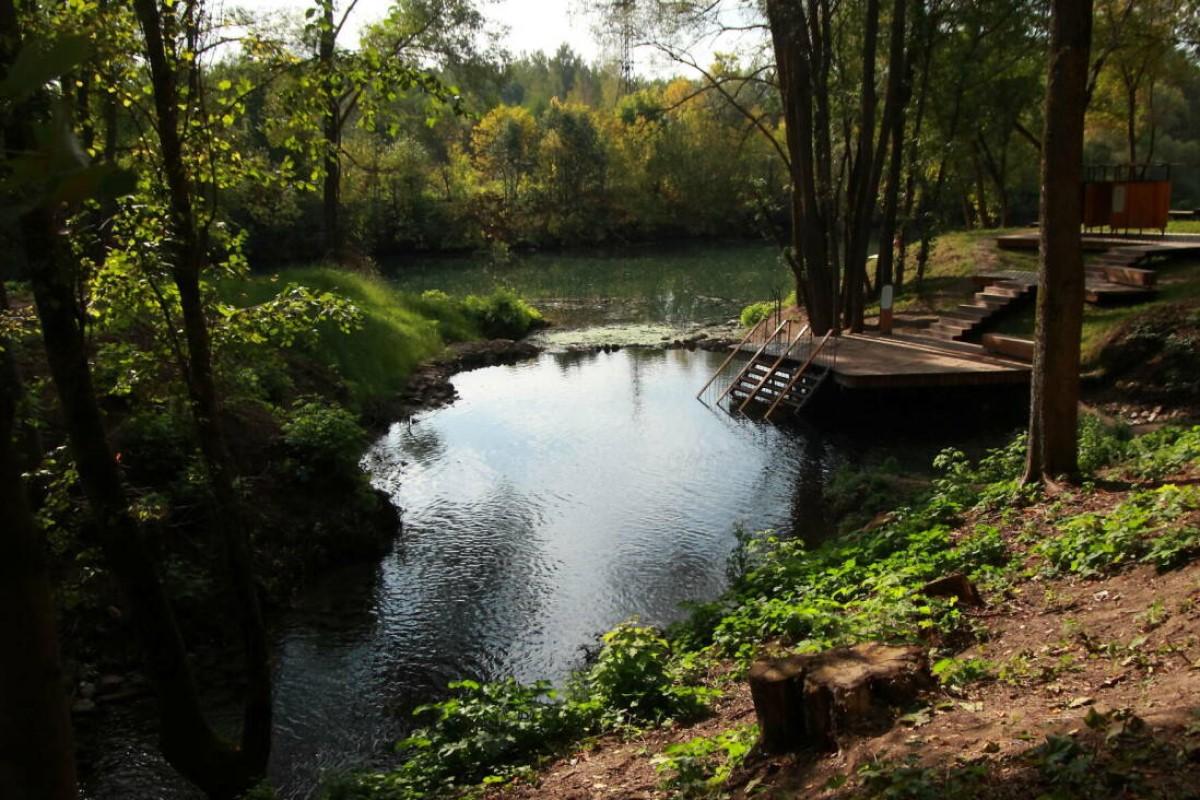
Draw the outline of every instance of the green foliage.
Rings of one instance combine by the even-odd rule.
[[[1080,471],[1085,475],[1092,475],[1098,470],[1119,461],[1125,457],[1129,439],[1128,429],[1108,426],[1097,417],[1090,414],[1082,414],[1079,420],[1078,437],[1079,454],[1078,459]]]
[[[746,328],[752,327],[775,312],[776,306],[773,302],[764,301],[746,305],[740,313],[739,319],[742,326]]]
[[[961,689],[970,684],[991,680],[996,677],[996,666],[992,661],[982,658],[945,658],[934,663],[932,667],[932,673],[943,686],[955,689]]]
[[[872,800],[973,800],[977,797],[987,778],[987,768],[983,765],[964,766],[943,770],[921,766],[915,755],[902,765],[891,762],[870,762],[859,769],[858,776],[861,782],[862,797]]]
[[[283,423],[283,441],[289,455],[291,470],[301,482],[319,480],[353,481],[362,473],[357,466],[367,439],[366,434],[355,416],[344,408],[330,404],[318,398],[309,397],[298,400],[286,414]]]
[[[490,339],[501,338],[518,339],[537,327],[544,325],[544,320],[541,314],[510,290],[501,288],[486,296],[469,295],[463,302],[463,310],[484,337]]]
[[[1186,513],[1200,507],[1200,487],[1167,485],[1155,490],[1137,492],[1105,514],[1090,512],[1070,518],[1059,526],[1059,535],[1044,541],[1035,548],[1056,569],[1091,577],[1141,559],[1166,567],[1175,564],[1180,556],[1189,551],[1197,535],[1195,531],[1168,527]]]
[[[328,786],[325,793],[330,800],[349,800],[353,798],[384,798],[388,800],[417,800],[457,786],[467,786],[481,782],[496,782],[514,774],[522,765],[562,743],[594,729],[596,721],[595,709],[589,704],[565,701],[545,682],[524,686],[511,679],[491,684],[463,681],[451,684],[451,699],[418,708],[415,715],[432,720],[396,746],[406,759],[400,768],[391,772],[346,777]]]
[[[1167,427],[1136,438],[1129,445],[1130,457],[1129,471],[1138,476],[1149,479],[1161,479],[1180,471],[1186,467],[1200,462],[1200,425],[1190,428]]]
[[[614,725],[628,721],[655,722],[666,719],[695,717],[705,709],[705,702],[710,693],[700,688],[681,685],[671,661],[671,650],[667,640],[652,628],[629,622],[617,626],[602,637],[603,646],[596,661],[584,678],[591,697],[604,708],[607,720]]]
[[[418,296],[398,291],[380,278],[324,267],[286,269],[274,277],[230,278],[219,283],[220,295],[233,306],[247,308],[266,302],[277,295],[274,287],[280,282],[303,288],[310,294],[342,298],[356,309],[358,322],[352,327],[318,322],[312,337],[292,343],[336,370],[346,382],[357,406],[362,407],[397,394],[417,364],[437,353],[445,343],[498,335],[519,338],[541,323],[541,315],[507,290],[459,301],[441,292],[428,292]]]
[[[759,735],[757,724],[746,724],[719,733],[711,737],[701,736],[670,745],[651,760],[659,773],[669,773],[664,786],[684,797],[700,797],[711,796],[720,789],[752,751]]]

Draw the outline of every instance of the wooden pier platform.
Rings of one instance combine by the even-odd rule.
[[[1175,233],[1142,235],[1131,235],[1092,233],[1084,233],[1081,238],[1082,249],[1089,253],[1104,252],[1109,250],[1129,248],[1139,250],[1150,256],[1171,256],[1200,254],[1200,234],[1179,234]],[[996,237],[996,244],[1002,249],[1036,251],[1040,245],[1039,231],[1034,228],[1026,231]]]
[[[906,388],[988,385],[1019,385],[1028,383],[1030,372],[1029,364],[992,354],[979,345],[933,339],[910,333],[896,333],[890,337],[868,332],[859,334],[841,334],[822,359],[835,383],[849,389]],[[785,346],[773,343],[764,355],[779,355]],[[750,343],[742,346],[742,351],[754,353],[759,347]]]

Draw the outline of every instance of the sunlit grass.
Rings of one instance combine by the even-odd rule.
[[[464,315],[448,308],[436,308],[418,296],[398,291],[382,279],[332,268],[316,266],[284,269],[270,275],[223,281],[218,287],[223,299],[233,305],[243,306],[267,301],[288,284],[303,285],[313,290],[333,292],[351,300],[363,313],[363,323],[360,328],[347,334],[335,329],[322,330],[314,357],[321,362],[336,369],[345,380],[356,403],[362,405],[372,399],[393,395],[401,389],[417,364],[439,352],[447,342],[475,338],[479,333]]]

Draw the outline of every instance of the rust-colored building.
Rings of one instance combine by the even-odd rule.
[[[1169,216],[1171,196],[1170,165],[1099,165],[1086,168],[1084,182],[1084,228],[1104,227],[1111,231],[1156,229],[1165,233]]]

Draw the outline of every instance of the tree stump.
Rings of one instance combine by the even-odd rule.
[[[769,752],[790,752],[807,746],[822,749],[836,748],[837,733],[875,728],[891,723],[893,707],[910,702],[920,690],[934,686],[925,652],[920,646],[890,646],[877,643],[867,643],[820,653],[757,661],[749,672],[751,692],[762,737],[762,747]]]

